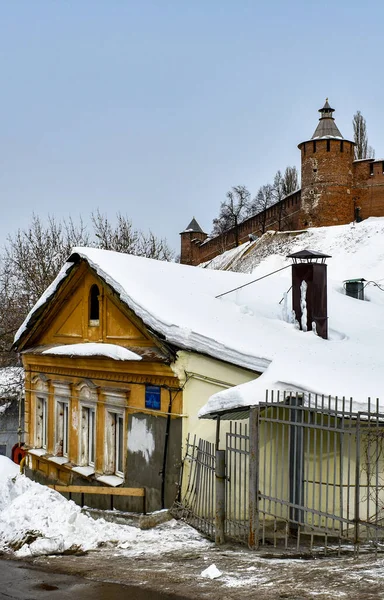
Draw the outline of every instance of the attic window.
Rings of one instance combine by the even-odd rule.
[[[99,326],[99,311],[100,313],[99,304],[99,287],[95,284],[91,286],[89,297],[89,326]]]

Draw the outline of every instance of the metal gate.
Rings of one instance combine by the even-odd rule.
[[[265,544],[286,548],[306,548],[310,551],[320,547],[327,552],[332,548],[339,553],[345,545],[358,552],[362,544],[377,551],[384,547],[384,413],[379,411],[379,402],[368,400],[365,411],[354,412],[352,399],[318,396],[310,394],[277,394],[270,393],[263,404],[250,409],[248,420],[232,421],[225,436],[225,449],[215,453],[215,445],[209,442],[188,440],[184,474],[186,485],[179,505],[188,521],[213,538],[221,529],[225,538],[239,541],[255,548]],[[225,454],[223,475],[214,469],[219,469],[219,453]]]

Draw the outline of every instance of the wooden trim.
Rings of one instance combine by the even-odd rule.
[[[62,493],[73,493],[92,494],[107,495],[122,496],[145,497],[145,488],[120,488],[108,487],[86,486],[81,486],[71,485],[67,486],[61,485],[48,485],[48,487]]]

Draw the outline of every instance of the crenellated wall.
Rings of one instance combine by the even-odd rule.
[[[243,221],[238,227],[240,244],[248,241],[250,235],[260,236],[266,231],[271,230],[284,231],[305,229],[309,227],[340,225],[374,216],[384,216],[384,160],[372,159],[354,160],[354,143],[344,139],[323,138],[304,142],[299,145],[301,152],[301,167],[302,189],[294,192],[266,210]],[[181,262],[185,264],[197,265],[210,260],[227,250],[234,248],[236,244],[234,228],[225,233],[210,239],[206,233],[187,231],[181,233]]]

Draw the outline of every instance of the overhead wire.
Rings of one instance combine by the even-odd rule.
[[[254,283],[272,275],[276,273],[292,266],[291,264],[290,264],[283,267],[265,275],[242,285],[215,296],[216,299],[224,296],[228,294],[243,288]]]

